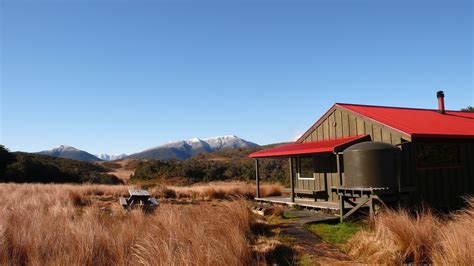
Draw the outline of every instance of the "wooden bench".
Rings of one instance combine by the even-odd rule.
[[[128,209],[136,207],[141,207],[147,209],[153,209],[159,205],[158,201],[154,198],[151,198],[149,192],[145,190],[129,189],[129,193],[130,197],[128,199],[126,198],[120,197],[119,202],[120,200],[120,204],[123,208]]]

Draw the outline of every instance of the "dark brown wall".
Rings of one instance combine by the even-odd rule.
[[[421,168],[417,167],[415,162],[413,162],[414,182],[416,189],[413,199],[417,202],[426,202],[435,207],[448,208],[455,207],[461,204],[462,200],[461,196],[470,194],[474,195],[474,142],[459,142],[461,165],[458,167],[432,168]],[[413,149],[413,155],[415,155],[415,149]],[[412,145],[417,146],[416,142]]]

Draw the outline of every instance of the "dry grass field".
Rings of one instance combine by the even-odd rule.
[[[241,182],[222,182],[182,187],[149,187],[151,194],[160,198],[161,205],[153,214],[145,214],[139,210],[125,211],[118,205],[118,197],[127,195],[128,186],[92,185],[0,184],[0,265],[263,265],[286,252],[291,254],[295,241],[278,233],[278,225],[272,224],[278,234],[272,237],[266,236],[265,221],[256,218],[249,208],[248,198],[254,197],[255,189],[253,185]],[[405,211],[388,210],[376,217],[371,226],[355,234],[347,243],[340,246],[357,262],[388,264],[417,263],[431,263],[441,265],[473,265],[474,227],[474,199],[470,199],[468,208],[442,219],[428,210],[415,215]],[[262,190],[264,196],[281,194],[281,185],[264,184]],[[301,254],[297,255],[288,262],[284,256],[280,261],[290,264],[301,262]]]
[[[214,182],[203,184],[197,184],[189,186],[185,186],[181,187],[177,186],[161,186],[155,187],[150,190],[151,194],[161,198],[177,198],[206,199],[234,199],[239,197],[243,197],[247,199],[254,199],[256,192],[256,188],[255,184],[235,181],[233,182]],[[282,194],[283,188],[280,184],[262,184],[260,187],[260,192],[262,197],[271,196],[278,196]]]
[[[166,189],[181,197],[190,196],[208,199],[217,198],[234,198],[229,201],[216,200],[196,201],[191,204],[176,204],[164,203],[152,214],[144,214],[140,209],[125,213],[117,203],[118,196],[127,195],[128,186],[85,185],[0,184],[0,265],[187,265],[232,265],[255,264],[258,259],[253,256],[250,248],[252,215],[245,200],[239,198],[239,193],[246,198],[252,188],[240,183],[230,183],[227,187],[223,184],[185,188]],[[278,190],[278,186],[271,185],[268,191]]]

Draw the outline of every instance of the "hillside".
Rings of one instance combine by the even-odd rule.
[[[107,169],[107,173],[110,174],[114,175],[121,179],[121,180],[125,181],[129,180],[131,175],[133,175],[134,172],[137,167],[137,165],[141,163],[143,160],[135,159],[137,160],[131,159],[123,159],[119,160],[116,160],[112,162],[110,161],[102,161],[94,162],[95,164],[105,168]]]
[[[288,143],[278,143],[276,144],[271,144],[262,146],[258,146],[245,148],[229,148],[216,151],[211,153],[205,154],[201,154],[196,157],[197,159],[216,160],[231,160],[242,159],[250,161],[254,160],[248,157],[248,155],[254,152],[259,151],[264,149],[268,149],[283,145]]]
[[[45,155],[62,158],[72,159],[82,161],[100,161],[101,159],[87,152],[70,146],[65,145],[61,145],[57,147],[50,150],[41,151],[36,153],[37,154],[41,155]]]
[[[107,174],[108,170],[107,168],[90,163],[82,161],[28,153],[19,152],[11,153],[6,150],[3,146],[0,146],[1,161],[0,172],[0,182],[7,182],[26,183],[30,182],[41,183],[93,183],[116,184],[123,182],[114,175]]]
[[[203,182],[229,180],[238,180],[249,181],[255,178],[255,167],[253,159],[247,158],[250,153],[263,149],[277,146],[282,144],[274,144],[260,147],[240,148],[229,148],[210,153],[202,154],[186,160],[170,160],[166,161],[158,160],[154,160],[140,161],[134,173],[131,177],[131,182],[148,181],[171,184],[177,182],[187,184],[199,182]],[[261,160],[260,172],[262,179],[268,181],[277,181],[285,184],[288,182],[287,173],[287,160],[277,159]]]

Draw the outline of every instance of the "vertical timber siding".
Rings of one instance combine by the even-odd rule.
[[[332,111],[328,113],[326,118],[321,121],[303,141],[304,142],[326,140],[346,137],[369,134],[374,141],[381,141],[395,145],[399,144],[404,139],[409,140],[409,138],[402,133],[390,128],[349,111],[335,107]]]
[[[409,141],[409,137],[400,132],[368,119],[350,111],[341,108],[336,106],[326,114],[320,122],[312,130],[303,141],[304,142],[327,140],[366,134],[370,135],[372,140],[377,141],[381,141],[395,145],[400,144],[404,139]],[[336,166],[337,160],[333,153],[328,155],[317,155],[315,174],[315,180],[298,180],[295,184],[295,189],[321,191],[325,189],[330,192],[331,186],[341,186],[339,178],[339,174]],[[403,162],[407,165],[401,167],[407,167],[412,170],[410,158],[411,149],[407,147],[402,153],[407,153],[402,156],[407,159]],[[334,193],[328,192],[328,200],[337,202],[339,197]],[[401,182],[408,183],[409,179],[405,179]],[[342,174],[344,181],[344,174]]]
[[[443,168],[421,169],[416,167],[415,158],[412,159],[413,163],[411,168],[415,174],[414,178],[415,182],[416,192],[414,196],[415,201],[420,202],[426,202],[435,207],[444,208],[449,208],[458,206],[463,203],[461,196],[474,194],[474,142],[464,142],[459,143],[461,164],[461,167]]]

